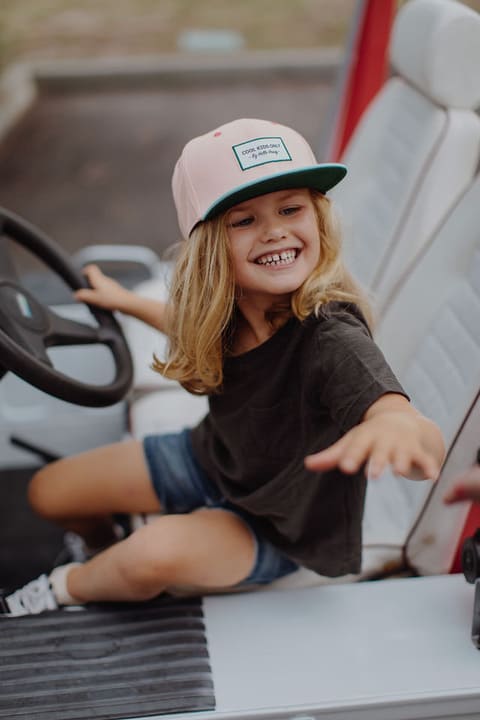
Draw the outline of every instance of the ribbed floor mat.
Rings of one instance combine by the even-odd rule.
[[[86,611],[60,611],[32,617],[0,620],[0,718],[51,720],[116,719],[158,714],[215,709],[215,699],[204,626],[201,599],[161,599],[150,603],[97,606]]]

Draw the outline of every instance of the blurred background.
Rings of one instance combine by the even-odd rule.
[[[2,0],[0,12],[0,50],[3,63],[19,58],[46,58],[97,57],[109,55],[171,53],[187,49],[189,40],[195,46],[195,32],[227,31],[232,33],[230,40],[237,49],[243,47],[250,50],[267,49],[306,48],[341,44],[356,0],[253,0],[87,0],[83,2],[68,0]],[[228,43],[228,38],[216,37],[217,43]],[[208,44],[208,37],[204,36],[203,43]],[[197,35],[197,45],[203,39]]]
[[[321,138],[329,122],[329,110],[357,0],[122,0],[0,0],[0,69],[5,77],[0,94],[0,109],[25,81],[25,66],[35,79],[35,99],[0,136],[0,204],[16,212],[41,228],[71,252],[88,243],[140,243],[160,252],[179,238],[170,190],[170,179],[175,161],[187,140],[236,117],[264,117],[295,126],[321,154]],[[480,0],[465,3],[480,11]]]

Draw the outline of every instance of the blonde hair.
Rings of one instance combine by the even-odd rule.
[[[220,390],[223,382],[223,361],[229,350],[234,330],[235,302],[235,284],[225,214],[212,220],[201,223],[194,229],[189,239],[182,243],[173,276],[168,308],[167,329],[169,344],[166,363],[155,356],[151,367],[168,378],[176,380],[194,394],[209,394]],[[345,267],[342,260],[340,232],[327,197],[315,191],[310,191],[316,212],[320,239],[320,257],[317,266],[305,281],[291,296],[289,305],[275,305],[267,316],[275,330],[293,315],[303,322],[310,314],[321,315],[327,304],[333,301],[352,303],[359,307],[369,324],[373,321],[365,293],[361,290]]]

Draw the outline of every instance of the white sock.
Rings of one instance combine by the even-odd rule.
[[[74,598],[67,590],[67,576],[70,570],[74,567],[81,565],[81,563],[75,562],[56,567],[50,574],[49,579],[53,592],[59,605],[75,605],[84,604],[79,600]]]

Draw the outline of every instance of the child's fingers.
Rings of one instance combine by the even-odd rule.
[[[384,447],[378,447],[373,450],[368,461],[368,478],[377,479],[391,462],[391,452],[388,447],[382,446]]]
[[[435,458],[413,439],[408,442],[399,443],[397,435],[388,434],[380,437],[375,433],[370,432],[367,427],[358,426],[327,449],[306,457],[305,464],[308,469],[315,471],[327,470],[336,467],[348,474],[352,474],[358,471],[362,465],[368,462],[368,474],[370,478],[377,479],[389,465],[395,474],[409,477],[412,473],[412,469],[416,469],[417,473],[425,478],[436,479],[439,472],[439,468]]]
[[[82,267],[82,272],[89,280],[92,278],[99,278],[103,276],[102,272],[98,266],[94,264],[90,264]]]
[[[354,473],[358,471],[367,460],[371,451],[371,439],[368,433],[364,432],[357,432],[350,435],[339,460],[339,466],[342,471],[346,473]]]
[[[305,464],[308,469],[319,471],[326,470],[342,465],[341,464],[345,465],[345,472],[354,472],[354,463],[353,459],[349,465],[347,458],[347,452],[349,444],[348,434],[327,448],[317,453],[310,455],[305,458]],[[350,464],[353,469],[349,469]]]
[[[342,439],[324,450],[314,454],[305,457],[305,466],[309,469],[319,471],[329,469],[337,465],[342,453]]]
[[[74,292],[74,296],[76,300],[86,303],[90,303],[94,300],[96,295],[95,291],[88,289],[83,288]]]
[[[416,475],[419,471],[424,478],[433,479],[437,479],[439,472],[438,464],[434,457],[420,446],[415,446],[412,448],[396,448],[392,455],[391,466],[394,473],[401,476],[411,476],[413,467],[417,470]]]
[[[308,469],[320,471],[330,469],[337,466],[344,472],[348,474],[356,472],[364,464],[368,457],[370,450],[370,439],[368,433],[361,433],[357,431],[355,434],[349,433],[328,448],[318,453],[305,457],[305,464]]]
[[[371,479],[377,479],[385,470],[389,466],[395,475],[408,475],[411,469],[412,461],[412,451],[410,447],[406,447],[398,442],[398,437],[390,434],[385,437],[378,438],[373,446],[368,465],[368,474]]]
[[[110,310],[114,310],[119,308],[121,300],[125,291],[117,282],[103,273],[97,265],[88,265],[83,268],[83,273],[87,279],[90,287],[77,289],[74,294],[75,298],[79,301],[95,305]]]
[[[410,470],[411,464],[410,454],[402,448],[403,449],[396,449],[393,454],[393,457],[391,463],[391,467],[395,475],[406,476]]]
[[[435,459],[430,455],[423,465],[424,474],[426,479],[434,480],[435,482],[438,478],[440,473],[440,467]]]
[[[423,449],[420,449],[413,453],[412,454],[411,459],[412,465],[420,471],[425,479],[437,480],[440,469],[436,459],[428,452]]]
[[[356,427],[348,433],[345,437],[347,441],[343,450],[342,456],[339,462],[339,466],[345,473],[352,473],[356,472],[366,463],[371,459],[373,454],[381,452],[381,443],[375,433],[373,433],[367,424]],[[380,457],[378,462],[383,463]]]

